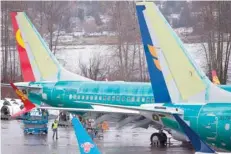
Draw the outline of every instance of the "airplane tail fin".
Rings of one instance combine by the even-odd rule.
[[[136,9],[137,7],[137,13],[142,36],[144,45],[154,46],[157,54],[145,55],[151,57],[158,55],[158,60],[160,64],[169,93],[173,102],[178,101],[185,102],[183,101],[205,102],[209,102],[213,101],[216,102],[230,102],[231,98],[231,94],[224,90],[211,83],[211,82],[203,72],[199,68],[190,56],[188,52],[183,45],[182,41],[180,39],[172,29],[164,17],[160,12],[157,7],[153,2],[137,2]],[[153,44],[147,41],[148,39],[152,40]],[[157,67],[157,60],[153,59]],[[143,20],[138,16],[143,16],[144,20]],[[145,27],[144,25],[148,25]]]
[[[141,7],[137,6],[137,14],[139,21],[141,34],[143,43],[144,51],[145,53],[148,66],[149,76],[150,74],[151,83],[155,100],[156,103],[162,103],[171,102],[171,99],[166,85],[162,71],[162,69],[160,66],[160,65],[156,50],[156,46],[152,40],[148,31],[147,24],[145,23],[145,19],[143,13],[142,14],[143,8],[144,7]]]
[[[229,92],[231,92],[231,86],[229,85],[222,85],[221,86],[220,81],[215,70],[212,70],[212,81],[215,85],[219,85],[217,86]]]
[[[31,103],[27,97],[27,96],[24,95],[22,91],[21,91],[12,83],[10,83],[10,84],[15,91],[18,97],[20,98],[24,105],[24,108],[20,111],[18,113],[11,115],[13,116],[10,116],[14,118],[26,113],[29,112],[36,107],[33,103]]]
[[[35,78],[33,73],[32,68],[30,64],[29,58],[26,52],[25,45],[22,39],[19,27],[18,26],[16,18],[17,13],[15,12],[11,12],[11,17],[13,29],[16,40],[19,56],[20,62],[22,73],[23,78],[25,82],[31,81],[35,81]]]
[[[74,129],[75,133],[78,143],[80,151],[81,154],[100,154],[100,153],[99,149],[98,149],[96,144],[93,142],[91,138],[88,134],[85,129],[82,125],[80,121],[76,118],[74,118],[76,117],[72,118],[72,122]]]
[[[22,74],[25,82],[26,81],[39,81],[48,80],[52,81],[67,80],[91,80],[89,79],[84,77],[70,72],[63,68],[59,63],[48,47],[47,45],[32,23],[24,12],[11,12],[11,15],[14,32],[16,39],[19,55],[21,66]]]
[[[217,74],[215,70],[213,70],[212,73],[212,80],[214,84],[219,85],[220,85],[220,82],[218,78]]]

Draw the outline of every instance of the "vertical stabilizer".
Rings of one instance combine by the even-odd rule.
[[[84,77],[70,72],[63,68],[59,63],[55,57],[51,52],[47,45],[27,16],[24,12],[12,12],[11,14],[13,27],[14,27],[15,34],[18,47],[19,55],[20,60],[21,64],[22,73],[25,81],[42,81],[47,80],[51,81],[70,80],[91,80],[89,79]]]
[[[180,39],[176,34],[153,2],[137,2],[137,8],[142,8],[141,14],[145,17],[143,22],[139,17],[140,16],[138,13],[138,17],[141,29],[146,28],[148,33],[144,33],[144,30],[141,30],[141,34],[146,36],[149,35],[156,49],[156,52],[160,62],[160,65],[163,71],[164,76],[171,98],[175,98],[171,101],[178,101],[185,102],[189,101],[200,102],[230,102],[231,98],[231,93],[224,90],[211,83],[211,82],[207,77],[196,64],[190,56],[188,52],[183,45]],[[142,27],[142,23],[144,26],[144,21],[147,26],[148,27]],[[145,56],[150,56],[149,54]]]
[[[26,113],[29,112],[36,107],[27,97],[24,93],[23,95],[23,92],[16,87],[13,83],[10,83],[10,84],[17,95],[23,103],[24,104],[24,108],[20,111],[11,116],[12,117],[14,118]]]
[[[217,74],[215,70],[212,70],[212,80],[214,84],[219,85],[220,85],[220,82],[218,78]]]
[[[150,77],[152,87],[154,96],[155,98],[155,102],[160,103],[162,103],[171,102],[171,98],[170,98],[168,90],[165,82],[164,77],[162,73],[162,70],[160,66],[159,60],[157,56],[156,48],[152,41],[148,31],[142,11],[143,11],[144,6],[137,6],[136,8],[139,21],[140,28],[143,44],[144,49],[148,66],[148,69]]]
[[[30,64],[29,58],[26,51],[25,46],[25,45],[22,39],[20,30],[17,23],[16,18],[17,13],[16,12],[12,12],[11,15],[13,29],[16,40],[17,47],[19,55],[20,62],[22,73],[22,77],[23,75],[24,82],[35,81],[35,78],[33,73],[32,68]]]

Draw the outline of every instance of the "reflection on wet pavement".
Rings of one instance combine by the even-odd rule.
[[[53,140],[52,137],[51,125],[49,125],[49,130],[48,135],[24,135],[21,121],[13,120],[15,121],[1,121],[1,152],[5,154],[60,154],[79,154],[76,138],[72,128],[59,128],[58,134],[59,138],[58,140]],[[160,148],[152,147],[150,145],[149,139],[151,134],[153,133],[154,129],[147,129],[149,130],[141,129],[135,129],[115,130],[111,129],[109,132],[105,133],[103,139],[96,139],[95,141],[103,154],[155,154],[189,154],[193,154],[193,150],[188,147],[182,147],[179,142],[173,142],[174,144],[169,147]]]

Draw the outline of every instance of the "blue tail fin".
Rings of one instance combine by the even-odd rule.
[[[137,5],[136,7],[139,24],[142,38],[143,44],[144,49],[149,71],[152,87],[155,100],[155,102],[160,103],[172,102],[165,82],[164,77],[162,73],[157,55],[155,46],[154,46],[150,35],[148,30],[146,22],[144,16],[143,11],[145,6],[143,5]]]
[[[152,81],[152,85],[155,97],[158,98],[157,103],[161,97],[161,101],[166,100],[162,95],[166,96],[166,86],[172,102],[230,102],[231,98],[230,92],[224,90],[211,83],[202,70],[198,67],[196,63],[185,48],[182,42],[168,23],[157,7],[154,2],[137,2],[136,4],[137,14],[139,22],[141,34],[144,46],[146,56],[148,64],[150,76]]]
[[[81,123],[78,119],[74,117],[72,120],[72,123],[74,127],[74,129],[77,139],[80,151],[81,154],[100,154],[100,152],[97,147],[95,143],[93,142],[91,138],[83,127]]]
[[[212,149],[207,145],[207,144],[203,142],[197,134],[177,115],[175,114],[173,115],[181,127],[182,129],[190,140],[193,146],[196,151],[197,152],[209,154],[211,153],[212,154],[217,153]]]

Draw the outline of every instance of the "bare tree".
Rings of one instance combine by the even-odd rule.
[[[42,26],[46,26],[48,31],[49,37],[49,48],[53,51],[54,55],[56,52],[58,41],[60,35],[60,31],[65,27],[69,25],[70,14],[71,10],[70,10],[72,2],[60,1],[49,1],[51,2],[45,1],[41,1],[39,6],[40,6],[38,10],[40,11],[40,29],[44,27]],[[56,32],[55,34],[53,33]]]
[[[203,43],[204,51],[205,51],[205,55],[208,66],[208,71],[211,72],[212,70],[216,70],[218,74],[218,76],[222,84],[226,84],[228,76],[228,70],[230,58],[231,50],[231,26],[230,28],[231,20],[231,16],[230,18],[231,10],[231,2],[221,1],[212,1],[214,2],[209,2],[195,3],[201,5],[201,15],[200,17],[203,24],[203,30],[202,41],[206,41],[206,44]]]
[[[102,55],[98,53],[94,53],[90,58],[88,62],[86,63],[82,62],[81,58],[79,58],[79,67],[82,75],[91,79],[96,80],[105,80],[105,79],[107,76],[110,69],[110,66],[106,65],[107,61],[107,59],[105,55]]]
[[[117,39],[117,43],[113,48],[114,51],[112,56],[115,61],[118,61],[116,71],[117,69],[117,78],[120,80],[128,81],[137,80],[143,80],[143,73],[144,69],[142,67],[142,60],[141,56],[145,53],[141,50],[141,43],[140,36],[137,19],[136,16],[136,11],[134,2],[121,2],[117,1],[119,2],[115,2],[112,8],[112,21],[111,21],[114,28],[116,32]],[[136,76],[140,73],[139,77]]]
[[[1,69],[2,75],[1,73],[2,82],[17,81],[23,80],[22,79],[21,73],[19,70],[19,65],[17,65],[17,54],[15,37],[13,33],[13,30],[10,16],[10,12],[13,11],[26,11],[27,5],[27,3],[19,1],[18,2],[8,1],[3,1],[1,6],[1,34],[2,32],[1,39],[1,53],[2,51],[1,62],[2,62]]]

